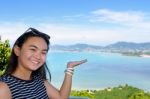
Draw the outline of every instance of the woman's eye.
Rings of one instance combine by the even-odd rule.
[[[35,49],[30,49],[31,51],[35,51]]]
[[[46,55],[48,53],[46,52],[42,52],[43,55]]]

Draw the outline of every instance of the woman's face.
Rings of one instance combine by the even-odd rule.
[[[46,57],[48,49],[47,44],[43,38],[37,37],[31,37],[29,38],[28,38],[26,42],[23,44],[22,48],[16,47],[15,48],[15,53],[18,57],[18,67],[20,67],[30,71],[32,71],[36,70],[44,64],[46,60]]]

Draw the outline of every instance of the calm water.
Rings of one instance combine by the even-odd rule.
[[[89,61],[87,63],[83,64],[78,67],[76,67],[75,72],[73,76],[73,89],[98,89],[115,86],[128,84],[145,90],[150,92],[150,78],[149,80],[150,72],[150,58],[146,58],[130,56],[125,56],[118,54],[109,53],[93,52],[49,52],[47,60],[48,66],[52,74],[52,83],[54,86],[59,88],[62,83],[64,76],[64,71],[66,67],[67,62],[71,60],[75,60],[86,59]]]

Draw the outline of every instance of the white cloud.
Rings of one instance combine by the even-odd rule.
[[[1,22],[0,25],[0,33],[2,41],[6,40],[7,38],[11,43],[11,44],[15,41],[20,34],[23,33],[23,32],[27,26],[23,23],[18,22],[14,23],[16,22],[9,23],[11,22]]]
[[[149,30],[150,32],[150,21],[145,13],[133,11],[119,12],[117,12],[105,9],[99,9],[101,10],[93,11],[93,14],[92,12],[93,17],[92,17],[95,22],[97,22],[96,24],[92,23],[93,24],[70,24],[66,23],[60,24],[55,24],[40,22],[32,25],[28,23],[22,22],[4,22],[0,24],[0,35],[2,35],[2,39],[8,39],[12,42],[14,42],[20,34],[24,32],[29,26],[33,26],[42,31],[49,34],[51,37],[51,43],[54,44],[63,44],[61,45],[80,43],[85,43],[99,45],[105,45],[119,41],[139,42],[150,42],[150,38],[149,40],[150,35]],[[105,25],[103,29],[103,27],[99,27],[99,25],[103,26],[102,21]],[[88,15],[84,20],[89,21],[87,19]],[[113,25],[114,23],[120,25]],[[82,17],[82,21],[83,19],[85,17]],[[79,17],[81,16],[76,16]]]
[[[90,21],[93,22],[100,22],[113,23],[122,25],[127,26],[137,27],[146,28],[150,28],[150,20],[146,18],[148,17],[150,13],[146,13],[139,11],[114,11],[107,9],[98,9],[100,10],[93,11],[92,14]]]
[[[100,9],[98,10],[97,10],[93,12],[94,16],[95,16],[99,19],[101,20],[99,21],[104,21],[119,22],[119,23],[122,22],[120,23],[124,22],[128,23],[133,22],[135,23],[144,20],[142,19],[143,13],[139,12],[131,11],[121,12],[113,11],[106,9]]]

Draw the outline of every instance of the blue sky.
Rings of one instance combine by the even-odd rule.
[[[106,45],[120,41],[135,42],[139,43],[146,42],[150,42],[150,10],[149,6],[150,2],[149,0],[1,0],[0,3],[0,35],[2,36],[2,40],[9,39],[11,43],[29,27],[33,27],[45,32],[51,36],[51,44],[57,44],[68,45],[78,43],[84,43],[98,45]]]

